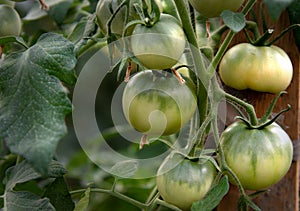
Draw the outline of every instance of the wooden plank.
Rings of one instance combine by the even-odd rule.
[[[299,141],[300,127],[300,75],[299,77],[300,69],[300,54],[295,44],[292,32],[287,34],[277,42],[275,44],[285,50],[291,59],[294,67],[294,74],[292,82],[287,90],[288,94],[282,96],[279,100],[275,107],[274,112],[278,112],[283,109],[289,104],[293,107],[289,112],[285,113],[283,117],[279,119],[279,122],[284,128],[290,136],[292,140]],[[282,211],[299,211],[299,161],[294,161],[287,175],[277,184],[271,187],[268,192],[261,195],[253,201],[263,210]],[[264,113],[274,97],[274,94],[261,93],[250,91],[236,91],[225,87],[226,90],[240,98],[245,100],[253,104],[257,112],[258,117],[261,117]],[[235,187],[231,187],[229,194],[224,199],[217,209],[219,211],[232,211],[237,210],[237,202],[239,194]],[[288,13],[284,12],[277,22],[267,19],[268,24],[275,30],[274,37],[289,25]],[[247,41],[243,33],[238,33],[234,39],[232,45]],[[254,9],[258,17],[258,21],[262,19],[259,15],[259,4],[257,4]],[[231,117],[227,118],[231,121],[234,114],[230,113]]]

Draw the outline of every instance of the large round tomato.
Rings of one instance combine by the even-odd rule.
[[[228,1],[222,0],[189,0],[190,4],[202,15],[208,18],[218,17],[223,12],[221,11],[228,10],[235,11],[243,4],[244,0],[226,0]]]
[[[19,15],[15,9],[10,6],[6,5],[0,5],[0,37],[7,36],[19,36],[21,32],[21,23],[22,23]]]
[[[221,61],[219,68],[220,77],[225,84],[238,90],[249,89],[262,92],[278,93],[286,89],[289,85],[292,79],[293,73],[293,66],[289,57],[281,48],[274,46],[267,47],[267,46],[260,47],[245,43],[236,45],[227,51]]]
[[[184,210],[190,210],[193,202],[198,201],[203,198],[210,189],[214,180],[216,173],[216,169],[213,164],[209,160],[205,159],[200,159],[197,161],[192,161],[184,158],[180,155],[174,153],[167,157],[161,165],[158,170],[156,178],[157,187],[161,196],[165,201],[178,207]]]
[[[123,102],[123,111],[128,122],[137,130],[145,134],[158,135],[169,135],[178,132],[189,120],[194,113],[197,105],[196,101],[195,92],[185,84],[181,85],[173,74],[168,73],[164,71],[152,70],[140,71],[132,77],[126,85],[124,91],[122,100]]]
[[[224,150],[225,159],[229,167],[232,169],[239,179],[242,185],[245,189],[256,190],[264,189],[278,182],[288,171],[292,162],[293,150],[292,142],[287,134],[278,124],[274,123],[262,129],[251,129],[242,121],[237,121],[229,126],[221,135],[220,146]]]
[[[131,38],[131,44],[132,50],[134,54],[145,67],[151,69],[165,69],[170,68],[177,63],[178,59],[180,58],[184,51],[186,42],[184,32],[179,21],[174,17],[170,15],[166,14],[161,14],[160,20],[150,27],[140,24],[135,26]]]

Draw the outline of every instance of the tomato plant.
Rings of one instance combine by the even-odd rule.
[[[299,70],[290,64],[298,64],[299,52],[294,49],[292,36],[284,37],[285,33],[300,26],[286,22],[283,28],[281,22],[286,20],[280,15],[287,7],[292,23],[298,23],[299,8],[289,0],[279,2],[275,0],[230,0],[226,2],[214,0],[91,0],[81,1],[59,0],[12,1],[0,0],[0,80],[0,209],[7,210],[71,210],[169,210],[207,210],[222,209],[231,184],[236,185],[237,204],[228,206],[234,206],[243,211],[249,208],[259,211],[263,200],[273,207],[272,194],[267,194],[262,190],[277,184],[287,172],[294,173],[295,165],[291,165],[293,154],[291,138],[298,137],[298,89]],[[276,197],[276,201],[293,208],[299,205],[289,197]],[[231,114],[226,108],[229,102],[241,119],[230,125]],[[280,117],[289,108],[276,112],[286,103],[291,103],[293,112]],[[263,99],[263,106],[251,97],[253,93],[241,89],[257,90],[258,99]],[[270,99],[270,105],[262,116],[257,115],[256,110],[266,106]],[[219,76],[228,85],[238,90],[223,88]],[[249,43],[236,44],[239,37],[245,37]],[[288,186],[295,197],[299,186]],[[284,39],[280,43],[281,49],[275,46],[278,39]],[[290,91],[282,99],[283,90]],[[246,189],[259,190],[250,194]],[[135,142],[141,137],[140,146]],[[270,21],[275,30],[269,27]]]
[[[215,167],[209,160],[205,159],[200,159],[196,161],[192,161],[183,157],[183,156],[176,153],[173,153],[166,158],[161,165],[158,170],[156,179],[157,183],[157,187],[163,199],[168,202],[175,205],[183,210],[189,210],[193,203],[201,199],[205,196],[212,186],[216,173]]]
[[[189,1],[191,4],[199,13],[208,18],[211,18],[220,16],[221,12],[225,10],[230,10],[235,11],[243,4],[244,0],[230,0],[226,2],[221,0],[189,0]]]
[[[289,85],[292,79],[293,73],[293,65],[288,55],[280,48],[276,46],[254,46],[247,43],[243,43],[235,46],[228,50],[221,61],[219,69],[220,77],[225,84],[238,90],[249,89],[262,92],[278,93],[286,89]]]
[[[147,70],[138,73],[131,78],[127,84],[124,91],[122,100],[123,110],[126,118],[135,129],[145,134],[164,135],[169,135],[178,132],[190,119],[195,112],[196,108],[196,103],[195,90],[190,89],[187,85],[180,85],[177,79],[174,75],[170,75],[170,73],[151,70]]]
[[[140,24],[135,26],[132,34],[131,41],[131,47],[134,54],[138,59],[146,68],[151,69],[166,69],[170,68],[175,65],[183,53],[185,48],[186,42],[184,32],[179,21],[171,15],[165,14],[161,14],[159,21],[150,26]]]
[[[293,148],[291,140],[287,134],[278,124],[274,123],[262,128],[257,129],[250,127],[242,121],[237,121],[229,126],[222,134],[220,142],[220,146],[223,150],[226,162],[230,168],[234,171],[245,189],[256,190],[265,189],[278,182],[286,173],[289,169],[292,161]]]

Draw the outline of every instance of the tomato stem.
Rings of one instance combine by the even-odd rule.
[[[107,22],[107,36],[110,37],[112,36],[112,30],[111,32],[112,22],[118,13],[122,8],[124,6],[126,6],[127,7],[125,19],[125,23],[127,23],[128,18],[129,14],[128,9],[129,11],[129,6],[130,0],[124,0],[124,2],[123,0],[119,6],[118,4],[118,6],[112,15]]]
[[[212,78],[215,73],[217,66],[220,62],[225,52],[232,40],[235,34],[231,29],[228,34],[226,36],[220,47],[217,52],[211,63],[207,69],[209,77]],[[241,12],[245,15],[249,12],[256,2],[258,0],[249,0]]]
[[[128,61],[128,65],[126,71],[125,77],[124,78],[124,82],[128,82],[129,81],[132,68],[131,61]]]
[[[203,59],[200,53],[197,40],[191,21],[186,5],[184,0],[177,0],[175,1],[174,1],[178,10],[178,13],[180,17],[183,24],[183,29],[187,38],[188,42],[190,46],[192,56],[195,68],[195,73],[198,78],[201,78],[201,80],[197,80],[196,83],[198,85],[197,94],[198,99],[201,97],[201,100],[198,100],[198,104],[198,108],[200,119],[200,125],[205,120],[207,113],[207,108],[208,98],[207,91],[206,91],[209,84],[209,80],[208,76]]]
[[[232,101],[237,104],[241,106],[246,112],[248,114],[251,125],[257,125],[258,123],[258,121],[254,107],[250,104],[228,93],[224,92],[224,94],[227,100]]]
[[[47,11],[50,9],[49,5],[47,4],[46,3],[44,0],[39,0],[42,10],[43,9]]]
[[[268,29],[264,34],[253,43],[251,43],[255,46],[269,46],[269,44],[267,44],[268,39],[270,39],[270,38],[273,34],[274,30],[272,29]]]
[[[148,145],[149,143],[148,136],[146,134],[142,134],[144,135],[142,136],[140,142],[139,147],[140,151],[142,149],[144,145]]]
[[[176,77],[178,80],[180,85],[186,84],[185,83],[185,81],[178,71],[174,68],[171,68],[171,69],[173,73]]]
[[[252,40],[247,32],[247,30],[248,30],[253,33],[254,37],[254,40],[257,40],[260,36],[261,38],[261,34],[258,27],[257,23],[253,21],[246,21],[246,26],[243,31],[244,31],[244,32],[249,43],[253,43],[253,40]]]
[[[113,191],[108,189],[94,188],[90,188],[90,191],[96,193],[105,193],[120,199],[129,203],[141,209],[146,209],[151,205],[145,204],[143,203],[127,196],[121,193]],[[78,189],[80,190],[70,191],[71,196],[72,195],[79,194],[79,193],[83,193],[87,190],[85,189]]]

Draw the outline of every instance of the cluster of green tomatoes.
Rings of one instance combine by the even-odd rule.
[[[126,14],[125,8],[117,13],[111,24],[110,32],[120,36],[130,34],[130,49],[135,57],[145,69],[131,76],[124,90],[122,104],[125,117],[132,127],[143,134],[140,147],[147,143],[147,136],[165,136],[177,133],[185,126],[197,110],[197,98],[195,85],[188,76],[184,80],[174,67],[183,54],[187,45],[184,31],[173,0],[155,0],[161,12],[159,20],[153,23],[147,18],[141,22],[128,27],[124,34],[124,18]],[[291,165],[293,152],[291,140],[284,130],[275,122],[262,127],[251,127],[243,121],[237,121],[226,128],[220,139],[220,146],[223,151],[227,164],[237,176],[244,189],[257,190],[265,189],[278,182],[286,173]],[[225,54],[219,68],[219,75],[225,84],[239,90],[248,89],[264,92],[277,93],[287,88],[291,81],[293,69],[290,59],[283,50],[275,46],[260,47],[246,43],[235,46]],[[160,166],[157,173],[157,186],[161,196],[165,201],[185,210],[190,209],[192,203],[203,198],[211,188],[217,173],[217,168],[210,160],[201,158],[192,160],[175,152],[169,155]],[[230,10],[235,11],[243,5],[244,0],[231,0],[224,2],[220,0],[190,0],[189,2],[197,12],[209,18],[218,17],[223,10]],[[117,0],[105,0],[98,3],[97,10],[97,18],[98,24],[104,33],[108,33],[107,22],[121,2]],[[130,6],[128,21],[138,19],[134,6]],[[132,0],[132,4],[140,1]]]
[[[124,6],[116,15],[108,29],[107,24],[108,22],[121,3],[121,0],[100,0],[97,6],[97,22],[103,33],[112,33],[118,36],[130,35],[130,49],[135,57],[146,70],[140,71],[130,77],[124,91],[122,104],[125,117],[132,127],[144,135],[140,147],[147,143],[146,135],[165,136],[178,133],[189,121],[197,110],[197,98],[195,85],[188,76],[184,79],[174,67],[185,51],[187,44],[181,21],[173,0],[155,0],[161,12],[159,20],[153,22],[147,17],[140,23],[125,28],[125,15],[129,13],[127,22],[141,18],[136,12],[134,4],[141,2],[137,0],[132,0],[128,11]],[[237,121],[227,127],[221,136],[219,146],[222,150],[227,164],[237,176],[244,189],[259,190],[265,189],[278,182],[286,173],[291,165],[293,150],[291,140],[284,130],[277,124],[273,122],[262,127],[251,127],[243,121]],[[254,46],[246,42],[235,46],[225,53],[219,67],[219,76],[225,84],[239,90],[248,89],[264,92],[277,93],[286,89],[292,80],[293,70],[292,64],[286,53],[281,49],[275,46]],[[217,173],[217,167],[208,159],[199,158],[191,160],[183,155],[174,152],[169,155],[160,166],[157,173],[157,186],[162,198],[166,201],[184,210],[188,210],[194,202],[202,199],[211,188]],[[235,11],[243,5],[244,0],[189,0],[189,2],[196,11],[207,18],[219,17],[222,11],[227,10]],[[0,5],[0,38],[8,36],[19,36],[21,32],[21,19],[13,7],[8,5]]]

